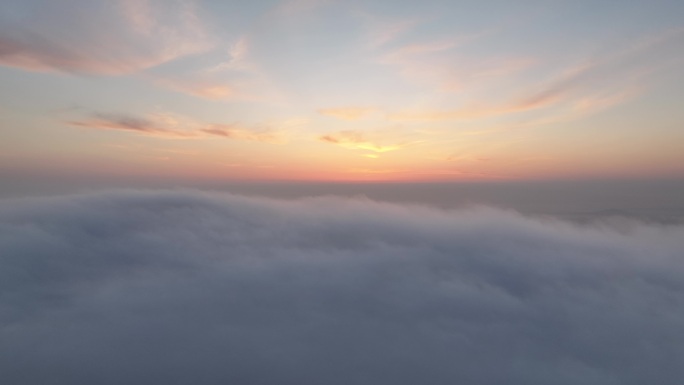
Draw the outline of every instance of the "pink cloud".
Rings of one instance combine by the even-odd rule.
[[[356,130],[343,130],[319,137],[320,141],[338,145],[344,148],[355,150],[364,150],[381,153],[399,150],[418,142],[409,140],[404,133],[394,133],[388,130],[382,131],[363,132]]]
[[[91,1],[41,2],[36,0],[28,0],[16,5],[21,11],[11,18],[7,15],[0,18],[0,64],[32,71],[53,71],[112,75],[130,73],[153,67],[180,57],[205,51],[213,47],[213,42],[204,26],[199,19],[193,2],[181,1],[124,0],[105,2]]]
[[[68,121],[66,123],[71,126],[100,130],[114,130],[167,139],[198,139],[210,137],[219,137],[237,140],[254,141],[270,143],[281,143],[285,140],[283,131],[269,125],[257,126],[253,127],[240,124],[210,124],[198,122],[186,117],[165,113],[150,114],[143,117],[139,117],[123,114],[106,114],[98,113],[86,118]]]
[[[358,120],[369,116],[377,112],[377,108],[367,107],[341,107],[337,108],[327,108],[316,110],[320,114],[344,120]]]

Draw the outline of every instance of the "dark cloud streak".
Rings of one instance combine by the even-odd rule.
[[[233,139],[274,143],[282,141],[281,133],[268,127],[251,128],[236,124],[205,124],[185,119],[180,119],[171,115],[151,115],[151,118],[144,118],[123,114],[114,114],[96,113],[89,117],[65,122],[67,124],[74,127],[80,127],[103,130],[115,130],[133,132],[140,134],[170,139],[185,139],[209,137],[219,137]]]

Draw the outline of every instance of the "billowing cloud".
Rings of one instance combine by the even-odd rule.
[[[283,131],[267,125],[256,127],[248,127],[237,123],[229,124],[209,124],[198,122],[192,119],[174,114],[164,113],[149,114],[144,117],[137,117],[124,114],[111,114],[95,113],[91,117],[65,122],[73,127],[81,127],[93,129],[126,131],[144,135],[170,139],[183,139],[209,137],[213,136],[234,139],[275,143],[279,143],[285,140]],[[284,126],[290,124],[286,122]]]
[[[91,195],[0,201],[0,371],[5,382],[13,384],[225,384],[417,384],[626,384],[679,384],[683,375],[684,325],[684,228],[635,222],[580,226],[553,220],[527,218],[511,212],[483,208],[453,211],[376,203],[362,199],[314,198],[297,201],[280,201],[194,192],[109,192]]]
[[[214,43],[199,18],[193,1],[122,0],[114,1],[88,1],[72,0],[57,2],[46,0],[4,1],[0,15],[0,64],[35,71],[58,71],[78,73],[113,74],[131,73],[158,65],[180,57],[205,51],[211,48]]]

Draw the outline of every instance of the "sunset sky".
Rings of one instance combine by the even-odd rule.
[[[680,1],[324,1],[150,1],[136,0],[100,1],[4,0],[0,5],[0,172],[5,175],[34,176],[173,178],[222,181],[260,180],[327,181],[446,181],[627,178],[684,178],[684,2]]]
[[[679,0],[0,0],[0,378],[9,385],[224,385],[681,385],[684,377],[684,2]]]

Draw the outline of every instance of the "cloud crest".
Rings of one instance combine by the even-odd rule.
[[[450,211],[377,203],[361,199],[315,198],[298,201],[281,201],[194,192],[128,192],[0,202],[0,370],[10,384],[145,383],[378,384],[678,384],[682,376],[684,301],[684,228],[630,222],[614,227],[581,227],[556,221],[525,218],[515,213],[489,209]]]

